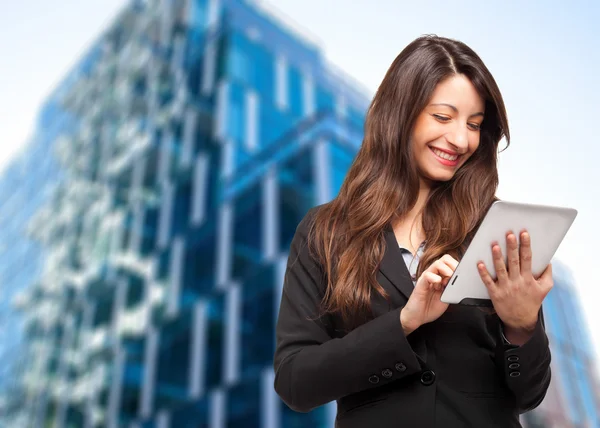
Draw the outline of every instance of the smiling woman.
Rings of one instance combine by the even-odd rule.
[[[481,124],[484,118],[484,101],[468,78],[461,74],[455,74],[439,83],[433,93],[430,104],[418,115],[413,131],[412,144],[415,159],[421,179],[428,181],[427,186],[431,187],[434,182],[447,181],[451,179],[458,168],[466,162],[476,150],[479,145]]]
[[[510,140],[503,99],[492,75],[474,51],[458,40],[426,35],[409,44],[391,64],[367,112],[364,140],[335,200],[310,210],[300,223],[291,244],[277,324],[277,342],[274,360],[276,391],[290,408],[303,413],[333,400],[337,401],[336,428],[390,427],[520,427],[519,414],[536,407],[542,401],[550,381],[550,354],[540,303],[552,285],[546,273],[541,289],[530,273],[514,267],[525,263],[511,263],[505,280],[498,284],[503,299],[491,298],[497,312],[466,306],[450,306],[439,299],[481,220],[493,202],[498,184],[497,155],[500,139]],[[514,254],[514,235],[507,238]],[[516,307],[527,308],[516,314]]]

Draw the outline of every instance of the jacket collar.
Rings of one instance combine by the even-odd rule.
[[[383,258],[380,264],[379,269],[386,278],[408,299],[413,291],[414,287],[411,276],[405,263],[391,224],[389,222],[384,229],[384,233],[386,245]]]

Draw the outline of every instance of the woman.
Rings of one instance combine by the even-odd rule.
[[[487,287],[495,310],[444,304],[439,298],[476,229],[495,197],[498,182],[497,161],[498,143],[503,136],[509,143],[509,133],[504,103],[494,79],[477,54],[461,42],[436,36],[424,36],[409,44],[391,64],[369,108],[366,119],[364,141],[335,200],[310,210],[298,227],[292,241],[280,307],[274,363],[276,391],[289,407],[302,413],[337,399],[336,427],[519,427],[519,414],[536,407],[544,397],[550,381],[550,353],[541,310],[542,301],[553,285],[550,265],[539,279],[532,276],[530,237],[523,231],[519,247],[514,233],[507,234],[508,267],[497,243],[491,246],[498,280],[492,280],[485,266],[479,265],[481,276]]]

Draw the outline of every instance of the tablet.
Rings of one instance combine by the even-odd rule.
[[[502,201],[495,201],[487,212],[474,237],[448,283],[441,297],[442,302],[456,304],[491,307],[492,305],[487,289],[480,276],[476,265],[480,260],[484,262],[492,278],[496,279],[491,248],[493,242],[497,240],[507,263],[506,236],[507,231],[513,231],[520,243],[520,233],[523,229],[527,230],[531,238],[532,256],[532,271],[535,277],[541,275],[551,260],[577,215],[577,210],[565,207],[539,205]]]

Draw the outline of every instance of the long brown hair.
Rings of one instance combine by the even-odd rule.
[[[505,136],[507,148],[510,140],[507,117],[503,100],[494,78],[476,53],[462,42],[433,35],[418,37],[401,51],[390,66],[367,111],[363,142],[347,174],[337,197],[317,211],[309,235],[310,248],[322,265],[328,281],[322,306],[326,313],[339,313],[350,330],[372,317],[370,309],[371,294],[374,289],[388,300],[388,295],[376,280],[376,273],[385,251],[384,231],[387,225],[410,211],[418,200],[419,178],[410,143],[411,133],[417,117],[427,104],[437,84],[454,74],[463,74],[469,79],[485,102],[485,117],[481,125],[479,147],[450,181],[435,183],[422,211],[422,222],[427,241],[418,269],[418,276],[436,259],[447,253],[459,259],[494,198],[498,184],[497,157],[499,141]]]

